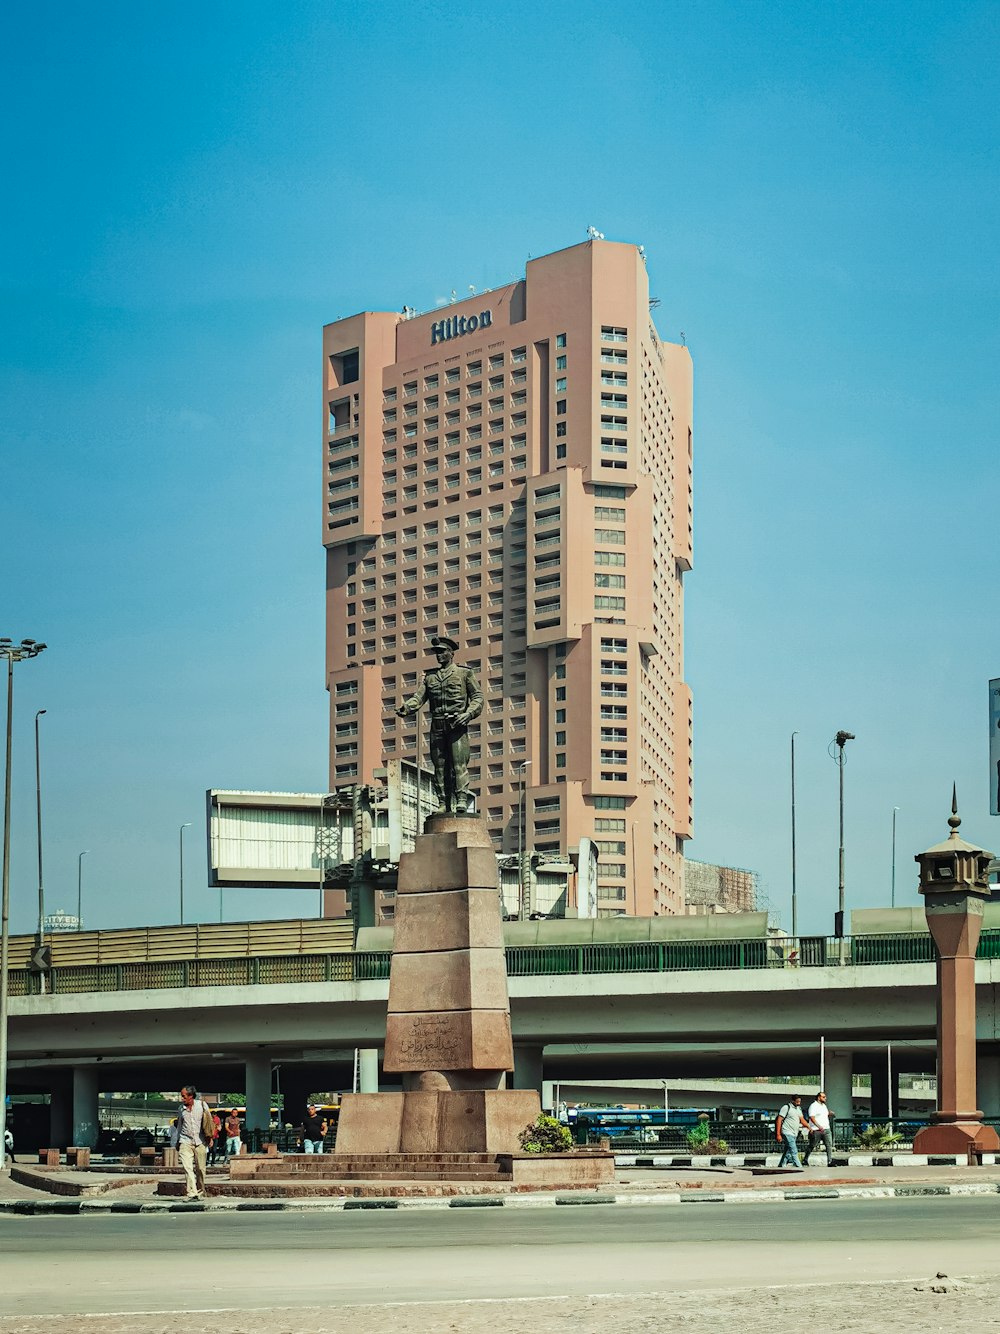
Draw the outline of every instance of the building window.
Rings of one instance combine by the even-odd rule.
[[[556,459],[565,459],[567,456],[567,445],[564,443],[559,443],[556,447]]]
[[[613,544],[625,545],[625,531],[609,529],[595,529],[594,538],[596,543]]]
[[[596,551],[594,554],[595,563],[599,565],[603,565],[623,567],[625,564],[625,553],[619,552]]]
[[[615,343],[623,343],[627,341],[627,331],[625,328],[612,326],[601,326],[601,340],[604,342]]]
[[[556,348],[564,348],[567,344],[567,336],[565,332],[557,334],[556,339]]]
[[[567,358],[565,355],[557,356],[556,363],[556,370],[565,370],[567,367]]]
[[[565,393],[567,390],[567,377],[558,377],[556,380],[556,393]]]
[[[566,768],[566,758],[565,754],[560,752],[556,754],[555,761],[557,768]]]
[[[566,400],[557,400],[556,405],[556,411],[557,415],[565,415],[567,410]]]
[[[595,587],[600,588],[625,589],[625,576],[600,573],[595,573],[594,577]]]

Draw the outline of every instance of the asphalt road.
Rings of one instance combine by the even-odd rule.
[[[555,1298],[754,1288],[785,1284],[872,1283],[926,1278],[941,1270],[954,1275],[995,1274],[1000,1253],[1000,1196],[651,1207],[567,1206],[557,1208],[360,1211],[322,1213],[0,1217],[0,1332],[11,1327],[5,1318],[102,1313],[251,1311],[386,1303]]]

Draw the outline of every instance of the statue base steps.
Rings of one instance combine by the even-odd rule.
[[[536,1190],[583,1190],[609,1186],[614,1182],[614,1154],[599,1150],[578,1150],[557,1154],[430,1153],[286,1155],[276,1158],[245,1154],[231,1161],[228,1182],[208,1181],[205,1191],[209,1197],[279,1199],[335,1197],[416,1197],[482,1195],[492,1196]],[[160,1181],[156,1192],[162,1196],[184,1196],[184,1181]]]

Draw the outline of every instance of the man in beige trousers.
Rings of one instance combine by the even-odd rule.
[[[184,1198],[190,1201],[204,1198],[207,1149],[213,1138],[210,1128],[215,1129],[211,1111],[199,1096],[194,1086],[188,1085],[181,1090],[181,1101],[169,1144],[178,1150],[180,1161],[186,1177],[187,1192]]]

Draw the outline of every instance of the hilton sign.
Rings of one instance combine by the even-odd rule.
[[[475,332],[479,329],[489,327],[492,323],[492,311],[486,310],[476,315],[469,316],[451,317],[434,322],[431,327],[431,345]]]

